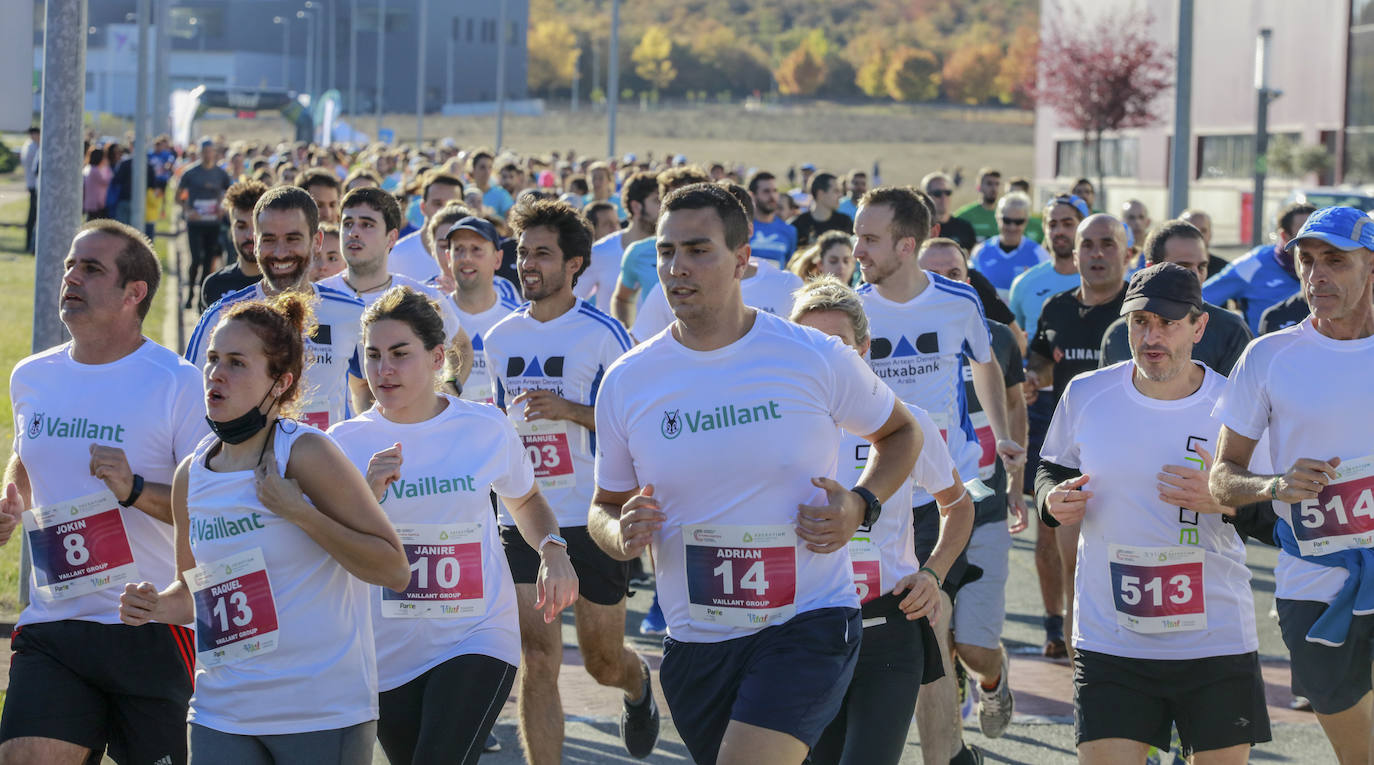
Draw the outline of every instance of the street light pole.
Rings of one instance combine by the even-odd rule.
[[[387,6],[387,0],[379,0],[378,38],[376,54],[375,101],[376,131],[376,137],[379,141],[382,127],[383,105],[385,47]]]
[[[618,58],[619,40],[619,0],[611,0],[611,11],[612,15],[608,49],[607,99],[608,109],[608,157],[614,158],[616,154],[616,122],[619,93],[619,62]]]
[[[358,0],[351,0],[349,42],[349,92],[348,111],[351,117],[356,116],[358,112],[358,85],[357,76],[358,54],[357,50],[358,34]]]
[[[132,178],[131,201],[131,225],[140,232],[144,231],[146,219],[146,202],[148,158],[147,143],[148,139],[149,73],[149,28],[151,13],[151,0],[137,0],[138,46],[136,73],[137,77],[134,128],[134,138],[131,161]]]
[[[496,134],[496,152],[500,153],[503,143],[504,121],[506,88],[505,81],[506,57],[506,45],[508,38],[506,30],[507,20],[507,0],[499,0],[497,39],[498,46],[497,69],[497,111]]]
[[[289,89],[289,59],[290,51],[289,20],[279,16],[274,16],[273,23],[282,26],[283,36],[283,48],[281,66],[281,87],[285,90]]]
[[[314,37],[314,29],[308,14],[305,10],[298,10],[296,16],[306,24],[305,73],[305,89],[307,93],[313,100],[314,88],[314,63],[313,59]]]
[[[1192,175],[1189,163],[1191,144],[1191,94],[1193,47],[1193,0],[1179,0],[1178,37],[1178,52],[1176,72],[1174,131],[1171,147],[1171,164],[1169,191],[1169,210],[1171,218],[1177,218],[1188,207],[1189,189]]]
[[[426,79],[426,44],[428,33],[427,23],[428,19],[428,0],[419,0],[418,8],[417,41],[416,116],[416,144],[417,148],[423,145]]]
[[[1269,103],[1280,95],[1280,91],[1271,90],[1269,79],[1269,56],[1272,33],[1271,28],[1263,28],[1258,31],[1255,64],[1255,86],[1257,93],[1257,113],[1255,141],[1254,187],[1252,199],[1251,241],[1254,246],[1262,243],[1264,220],[1264,197],[1267,172],[1268,120]]]

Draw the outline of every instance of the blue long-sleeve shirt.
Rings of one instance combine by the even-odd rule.
[[[1258,334],[1260,320],[1265,310],[1290,296],[1299,289],[1299,282],[1279,263],[1275,245],[1264,245],[1255,248],[1229,264],[1220,272],[1206,281],[1202,289],[1204,302],[1223,306],[1227,300],[1236,300],[1241,304],[1246,321],[1253,333]]]

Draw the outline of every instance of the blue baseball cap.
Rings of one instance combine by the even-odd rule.
[[[801,170],[809,172],[813,172],[816,170],[816,166],[812,163],[808,162],[801,165]]]
[[[1087,218],[1092,214],[1086,202],[1079,196],[1072,194],[1061,194],[1050,199],[1046,204],[1045,208],[1048,210],[1059,204],[1066,204],[1079,211],[1083,218]]]
[[[494,245],[499,248],[500,238],[493,224],[483,218],[468,216],[459,220],[441,237],[446,240],[454,232],[460,230],[472,231],[484,237]]]
[[[1317,239],[1341,250],[1351,250],[1361,248],[1374,250],[1374,219],[1364,212],[1356,208],[1347,206],[1333,206],[1320,209],[1310,215],[1299,232],[1288,241],[1283,250],[1290,251],[1301,239]]]

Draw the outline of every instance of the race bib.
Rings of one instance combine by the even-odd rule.
[[[789,619],[795,614],[796,574],[796,536],[794,528],[788,525],[736,526],[687,525],[683,527],[690,618],[699,622],[757,629]]]
[[[1144,634],[1164,634],[1205,629],[1207,625],[1203,585],[1203,564],[1205,552],[1200,548],[1148,547],[1132,547],[1109,544],[1109,566],[1117,623],[1128,630]]]
[[[853,571],[853,577],[857,593],[861,603],[864,604],[882,595],[881,570],[877,544],[870,537],[856,536],[848,544]]]
[[[118,503],[111,492],[104,490],[70,501],[31,509],[23,513],[23,525],[31,550],[35,585],[41,597],[51,600],[62,600],[137,581],[138,572]]]
[[[203,218],[219,216],[219,201],[216,199],[195,200],[192,204],[197,216]]]
[[[330,414],[328,411],[304,412],[299,419],[303,423],[310,425],[323,431],[328,429],[330,425]]]
[[[455,524],[397,525],[396,530],[402,542],[410,565],[411,575],[410,583],[402,593],[381,587],[381,613],[386,618],[454,618],[479,616],[485,613],[482,561],[483,526],[479,523]]]
[[[991,480],[996,472],[996,463],[997,459],[996,442],[986,411],[970,412],[970,417],[975,429],[979,445],[981,449],[978,460],[979,477],[984,480]]]
[[[1374,455],[1341,463],[1336,469],[1338,478],[1323,488],[1317,498],[1288,505],[1289,517],[1300,552],[1305,556],[1328,554],[1342,550],[1374,547]]]
[[[540,420],[528,421],[517,419],[514,423],[534,469],[535,476],[541,490],[570,488],[577,485],[570,445],[567,421]]]
[[[278,622],[274,599],[261,548],[254,548],[214,562],[203,564],[184,572],[184,577],[194,596],[196,619],[197,660],[202,666],[211,667],[239,662],[272,652],[278,647]]]

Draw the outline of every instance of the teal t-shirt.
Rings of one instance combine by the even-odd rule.
[[[656,237],[647,237],[631,244],[625,251],[622,257],[620,283],[631,289],[639,289],[637,305],[641,305],[651,292],[659,283],[657,267]]]

